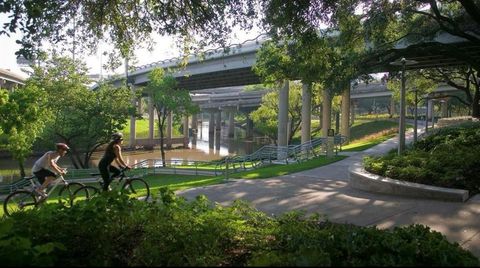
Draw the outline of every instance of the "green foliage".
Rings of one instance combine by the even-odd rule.
[[[188,90],[178,88],[176,80],[171,74],[166,74],[164,70],[160,68],[156,68],[149,73],[149,82],[147,86],[144,90],[152,97],[154,106],[158,116],[158,126],[160,134],[160,146],[163,164],[163,166],[166,166],[165,159],[165,153],[163,143],[165,127],[166,127],[166,118],[173,113],[177,116],[188,115],[195,113],[198,113],[199,109],[198,105],[194,104],[192,101]]]
[[[235,201],[230,207],[223,207],[207,200],[205,196],[200,196],[189,202],[175,195],[168,189],[162,189],[160,200],[148,203],[132,199],[114,192],[105,193],[87,202],[79,202],[70,209],[54,204],[47,204],[40,209],[17,213],[11,217],[0,219],[0,258],[3,264],[13,265],[96,266],[317,266],[410,266],[414,265],[455,266],[478,266],[478,259],[455,243],[448,242],[443,235],[424,226],[415,225],[387,230],[380,230],[375,227],[360,227],[351,225],[337,224],[322,220],[318,215],[306,216],[303,212],[294,211],[275,217],[270,217],[242,201]]]
[[[27,80],[27,84],[43,87],[48,97],[48,105],[53,111],[53,120],[48,124],[44,139],[47,141],[45,145],[52,147],[53,143],[60,139],[72,148],[73,157],[72,158],[73,164],[77,167],[88,168],[90,156],[97,147],[109,141],[111,134],[123,128],[127,121],[128,116],[135,113],[131,103],[132,93],[125,87],[116,88],[107,84],[102,84],[94,91],[87,88],[88,79],[85,66],[80,62],[76,62],[68,58],[60,57],[54,57],[43,66],[35,68],[32,76]],[[87,151],[86,157],[81,156],[81,151]]]
[[[387,156],[381,157],[368,157],[364,159],[365,168],[370,172],[395,179],[403,180],[431,185],[469,190],[471,196],[480,191],[480,161],[477,156],[480,149],[480,123],[468,123],[461,125],[443,128],[417,142],[411,149],[406,151],[403,155],[397,156],[395,152],[390,152]]]
[[[23,162],[30,153],[34,142],[42,133],[46,124],[50,119],[51,114],[47,104],[46,92],[40,87],[28,83],[25,87],[16,90],[9,93],[5,90],[0,89],[0,128],[7,137],[6,143],[0,144],[0,146],[11,152],[14,158],[19,161],[22,177],[25,173],[23,169]]]
[[[405,86],[406,90],[406,94],[405,98],[407,106],[415,106],[415,94],[414,90],[417,90],[417,98],[419,102],[421,97],[422,96],[431,92],[434,91],[436,84],[433,80],[424,77],[418,72],[414,72],[410,71],[405,74],[406,84]],[[393,92],[393,98],[398,102],[400,101],[401,83],[401,77],[396,76],[389,80],[387,84],[387,88]]]
[[[278,91],[273,91],[266,94],[262,97],[262,104],[258,109],[250,113],[251,118],[255,126],[256,130],[263,134],[268,136],[271,140],[276,140],[278,128]],[[301,122],[301,110],[302,104],[301,95],[302,87],[300,83],[290,82],[289,97],[289,106],[288,111],[289,119],[291,120],[290,129],[289,144],[293,137],[299,129]]]

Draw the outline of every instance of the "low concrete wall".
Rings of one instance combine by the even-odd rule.
[[[349,179],[350,177],[349,185],[354,188],[370,192],[382,193],[403,196],[422,198],[434,199],[446,201],[464,202],[468,199],[469,195],[467,190],[452,189],[421,184],[391,179],[370,173],[366,171],[361,163],[355,163],[349,167]]]

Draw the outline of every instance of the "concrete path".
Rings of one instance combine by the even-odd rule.
[[[215,201],[223,205],[229,205],[236,199],[247,200],[258,209],[272,215],[276,215],[292,210],[303,210],[309,213],[317,212],[332,221],[342,223],[351,223],[364,226],[370,226],[375,225],[379,228],[389,228],[417,223],[429,226],[433,230],[439,231],[445,235],[449,241],[458,243],[480,258],[480,195],[476,195],[464,203],[447,202],[424,199],[416,199],[365,192],[351,188],[348,184],[349,177],[347,168],[354,162],[362,161],[364,155],[379,155],[397,147],[398,138],[393,138],[368,150],[354,154],[343,160],[329,165],[284,176],[267,179],[251,180],[237,180],[223,184],[190,189],[177,193],[182,196],[191,199],[200,194],[206,195],[210,200]],[[412,139],[412,133],[407,133],[407,142]]]

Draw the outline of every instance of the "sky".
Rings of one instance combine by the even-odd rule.
[[[175,57],[180,56],[180,53],[175,44],[175,41],[173,37],[154,35],[153,39],[156,43],[153,51],[149,51],[146,49],[142,49],[135,51],[137,59],[137,66]],[[0,68],[7,69],[24,76],[28,75],[21,71],[22,66],[18,65],[16,61],[16,57],[15,52],[21,47],[15,41],[21,38],[21,34],[15,33],[9,36],[4,35],[0,35]],[[102,69],[101,67],[106,61],[106,57],[102,56],[102,52],[111,50],[111,46],[100,43],[97,53],[93,55],[86,55],[85,60],[90,74],[99,74],[106,75],[113,72]],[[233,44],[241,43],[246,40],[255,38],[261,32],[255,28],[251,32],[246,32],[242,30],[236,29],[230,38],[230,42]],[[0,14],[0,24],[5,23],[8,19],[7,14]],[[121,73],[125,68],[122,66],[114,72],[117,73]]]

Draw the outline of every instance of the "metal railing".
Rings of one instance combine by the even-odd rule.
[[[262,166],[277,163],[289,164],[291,162],[296,162],[298,163],[326,154],[327,138],[317,138],[302,144],[285,146],[265,145],[252,154],[240,156],[226,157],[220,160],[208,161],[184,160],[165,160],[165,167],[161,159],[147,159],[134,164],[135,168],[126,172],[130,176],[145,176],[151,174],[172,174],[195,175],[210,175],[217,176],[255,169]],[[72,182],[78,181],[79,182],[96,181],[99,177],[92,176],[91,173],[98,173],[98,168],[92,169],[72,169],[64,176],[67,181]],[[0,185],[0,193],[12,192],[18,189],[23,188],[29,184],[28,180],[22,179],[10,184]],[[338,135],[334,137],[334,148],[336,155],[346,140],[345,136]]]

